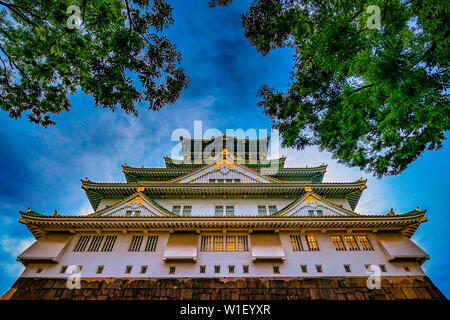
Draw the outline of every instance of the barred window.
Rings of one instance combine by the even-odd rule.
[[[91,236],[85,235],[83,236],[81,236],[77,244],[74,249],[74,252],[81,252],[85,251],[86,248],[91,238]]]
[[[301,269],[302,273],[307,273],[308,272],[307,269],[307,265],[301,265]]]
[[[169,274],[175,274],[176,271],[176,267],[174,266],[170,266],[169,269]]]
[[[206,266],[205,265],[201,265],[200,268],[200,273],[205,273],[206,271]]]
[[[230,265],[228,266],[229,272],[230,273],[234,273],[235,270],[235,266],[234,265]]]
[[[230,205],[232,206],[226,206],[226,215],[234,215],[235,211],[234,213],[234,206]]]
[[[316,237],[312,235],[309,235],[305,236],[308,245],[309,251],[319,251],[319,248]]]
[[[184,206],[183,209],[183,215],[191,215],[192,206]]]
[[[293,251],[303,251],[303,248],[301,240],[301,236],[299,235],[290,235],[290,239]]]
[[[215,206],[215,215],[218,216],[223,215],[224,211],[223,206]]]
[[[273,266],[273,273],[275,274],[279,274],[280,273],[280,269],[279,266]]]
[[[277,207],[274,205],[270,205],[268,206],[269,214],[275,214],[277,211]]]
[[[181,206],[177,205],[174,205],[172,209],[172,213],[174,214],[178,214],[176,215],[180,214],[181,210]]]
[[[143,274],[145,274],[147,272],[148,266],[147,265],[143,265],[142,267],[141,265],[141,271],[139,271]]]
[[[104,268],[104,266],[103,265],[99,265],[97,268],[97,269],[96,273],[99,274],[101,274],[103,272]]]
[[[243,273],[249,273],[249,266],[247,265],[243,265]]]
[[[345,246],[340,235],[332,235],[331,238],[337,252],[338,251],[346,251],[346,247]]]
[[[359,235],[355,237],[358,240],[359,244],[362,249],[362,250],[367,251],[373,251],[373,247],[372,247],[370,242],[369,241],[368,237],[365,235]]]
[[[358,246],[354,237],[354,236],[349,235],[345,235],[344,238],[345,241],[347,245],[348,250],[351,251],[356,251],[360,250]]]
[[[222,266],[218,265],[215,265],[214,268],[214,272],[216,273],[220,273],[220,267]]]
[[[322,265],[316,265],[316,270],[318,273],[322,273],[323,272],[322,267]]]
[[[110,236],[106,236],[106,238],[103,244],[103,246],[101,250],[103,252],[110,252],[112,251],[116,241],[117,237],[118,236],[112,235],[108,235]]]
[[[350,273],[351,271],[350,265],[346,264],[344,264],[344,266],[345,272]]]
[[[132,240],[129,249],[130,252],[136,252],[140,251],[141,246],[143,241],[143,236],[141,235],[134,235],[132,238]]]
[[[133,235],[131,243],[129,249],[130,252],[137,252],[141,251],[148,252],[154,252],[156,249],[157,244],[159,236],[157,235],[150,235],[148,236],[144,247],[142,245],[144,242],[144,236],[142,235]]]
[[[258,205],[258,215],[267,215],[266,206],[262,205]]]
[[[149,236],[148,236],[146,245],[144,251],[149,252],[154,252],[156,249],[157,244],[158,240],[159,237],[156,235],[151,235]]]
[[[127,274],[131,273],[133,266],[131,265],[127,265],[126,268],[125,273],[127,273]]]
[[[240,251],[240,252],[244,251],[248,251],[248,235],[202,235],[200,243],[200,251],[205,252],[220,252],[224,251],[233,252]]]

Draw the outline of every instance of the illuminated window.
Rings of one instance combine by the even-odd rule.
[[[230,252],[237,251],[248,251],[248,236],[246,235],[202,235],[200,243],[200,251],[205,252],[212,251],[217,252],[226,251]]]
[[[290,239],[293,251],[303,251],[303,248],[301,240],[301,236],[299,235],[290,235]]]
[[[308,235],[307,234],[306,239],[308,245],[309,251],[319,251],[319,248],[316,237],[312,235]]]
[[[217,252],[219,251],[223,251],[223,236],[219,235],[215,235],[214,237],[213,235],[213,251]]]
[[[236,236],[231,235],[227,235],[226,238],[226,251],[236,251]]]
[[[357,243],[356,242],[355,237],[350,235],[346,235],[345,234],[344,239],[347,245],[348,250],[351,251],[356,251],[360,250]]]
[[[337,252],[338,251],[345,251],[346,249],[344,244],[340,235],[332,235],[331,238]]]
[[[301,269],[302,273],[307,273],[308,272],[307,269],[307,265],[301,265]]]
[[[356,238],[359,243],[361,249],[365,251],[373,251],[373,247],[372,247],[370,242],[369,241],[367,236],[365,235],[357,235]]]

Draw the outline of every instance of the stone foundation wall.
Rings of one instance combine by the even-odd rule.
[[[39,300],[54,299],[67,300],[71,299],[78,300],[127,300],[131,299],[142,300],[286,300],[308,300],[312,299],[339,300],[386,300],[409,299],[446,299],[427,277],[383,277],[381,289],[369,290],[366,285],[367,278],[345,278],[328,277],[324,278],[284,278],[280,279],[258,278],[165,279],[88,279],[82,280],[80,289],[68,289],[66,279],[32,278],[19,278],[8,292],[4,295],[2,299],[27,300]]]

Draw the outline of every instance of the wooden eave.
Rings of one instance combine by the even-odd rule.
[[[354,210],[359,199],[363,191],[366,187],[365,180],[360,180],[355,182],[343,183],[292,183],[288,182],[280,184],[274,183],[234,183],[230,184],[212,183],[179,183],[175,184],[159,183],[100,183],[87,180],[82,180],[82,187],[95,211],[104,197],[126,197],[136,192],[138,187],[143,187],[145,194],[151,197],[158,196],[173,196],[182,195],[186,196],[199,195],[207,195],[218,196],[229,195],[231,196],[248,195],[303,196],[305,186],[310,186],[313,192],[323,196],[344,196],[348,199],[351,209]]]
[[[149,216],[145,217],[101,216],[45,216],[21,212],[21,218],[19,222],[25,224],[37,239],[49,232],[142,232],[152,230],[214,230],[232,229],[241,230],[262,230],[321,231],[325,230],[354,232],[365,231],[400,231],[409,237],[411,237],[420,224],[426,221],[425,210],[392,216],[388,215],[328,216],[263,216],[193,216],[159,217]]]

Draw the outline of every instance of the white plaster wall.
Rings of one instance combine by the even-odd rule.
[[[392,276],[425,275],[419,264],[414,262],[394,263],[389,263],[374,234],[370,234],[369,239],[375,251],[336,251],[334,247],[329,234],[316,234],[320,250],[316,252],[303,251],[295,252],[292,249],[288,232],[281,232],[280,237],[285,253],[286,260],[281,263],[259,262],[253,263],[251,257],[251,239],[249,235],[249,252],[198,252],[198,259],[196,263],[164,263],[162,258],[170,233],[154,233],[159,235],[159,241],[155,252],[128,252],[132,234],[123,235],[119,234],[112,252],[72,252],[81,234],[75,235],[57,264],[46,264],[32,263],[28,264],[21,277],[68,277],[68,274],[60,274],[61,265],[83,265],[81,277],[144,277],[170,278],[191,277],[307,277],[340,276],[368,276],[365,269],[365,264],[385,264],[387,271],[380,276]],[[103,274],[96,274],[97,265],[105,265]],[[303,263],[308,266],[308,273],[302,274],[300,267]],[[323,273],[316,273],[315,264],[322,264]],[[134,265],[131,274],[125,274],[126,265]],[[141,265],[148,265],[147,274],[140,274]],[[228,265],[235,265],[235,274],[228,274]],[[280,265],[280,274],[273,274],[273,265]],[[214,273],[214,265],[221,265],[221,274]],[[249,265],[249,274],[244,274],[242,270],[242,265]],[[352,273],[346,273],[343,264],[350,264]],[[206,265],[206,273],[201,275],[199,271],[200,265]],[[176,266],[176,274],[169,274],[169,266]],[[410,267],[410,272],[404,271],[404,266]],[[37,268],[43,268],[42,273],[36,273]]]
[[[192,206],[192,210],[191,215],[206,215],[215,216],[215,206],[220,205],[224,206],[229,205],[234,205],[235,215],[258,215],[258,205],[276,205],[278,211],[294,201],[295,198],[286,199],[268,198],[266,199],[262,198],[260,199],[158,199],[157,202],[167,209],[171,211],[174,205],[182,205],[180,206],[188,205]]]

